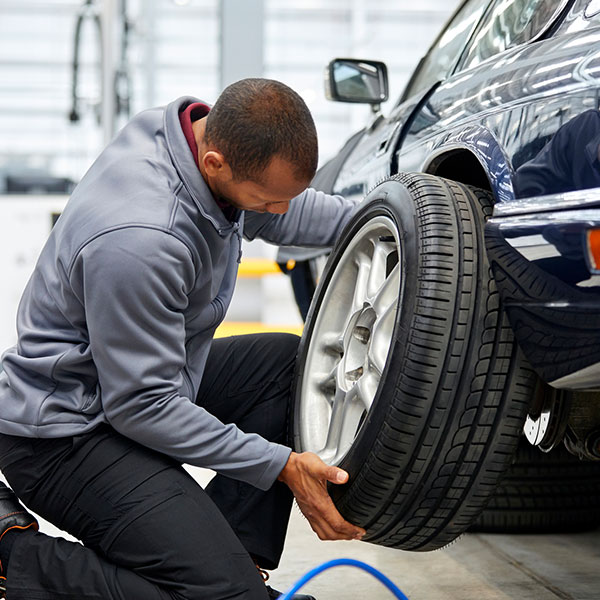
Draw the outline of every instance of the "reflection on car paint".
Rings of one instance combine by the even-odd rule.
[[[600,187],[600,111],[594,109],[581,113],[560,127],[536,157],[525,163],[516,170],[514,178],[515,196],[520,197],[532,197]]]

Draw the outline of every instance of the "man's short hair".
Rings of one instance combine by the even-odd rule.
[[[285,84],[270,79],[248,78],[229,85],[221,94],[208,115],[205,131],[205,141],[222,153],[230,167],[236,181],[258,181],[272,158],[278,156],[291,164],[298,180],[311,181],[316,171],[318,160],[318,146],[316,130],[310,111],[301,97]]]

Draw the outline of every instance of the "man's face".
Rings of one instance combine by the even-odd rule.
[[[259,182],[251,181],[235,181],[228,165],[226,164],[216,171],[209,168],[208,184],[215,197],[228,203],[239,209],[265,213],[282,214],[288,211],[290,200],[304,191],[308,187],[309,181],[299,181],[296,177],[293,169],[289,162],[275,156],[263,173]]]

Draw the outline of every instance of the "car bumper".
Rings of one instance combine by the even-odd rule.
[[[532,366],[544,381],[558,388],[573,389],[600,389],[600,274],[592,267],[587,246],[587,231],[600,227],[600,189],[497,204],[493,217],[486,225],[486,245],[491,265],[506,312],[518,343]]]

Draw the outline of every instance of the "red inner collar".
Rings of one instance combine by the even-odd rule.
[[[204,117],[209,113],[210,109],[207,105],[198,102],[189,105],[184,111],[180,112],[179,116],[182,129],[193,155],[196,164],[199,169],[198,148],[193,132],[192,123]]]
[[[194,135],[192,123],[206,116],[210,112],[210,107],[202,103],[198,102],[190,104],[187,108],[180,112],[179,117],[182,129],[191,151],[197,167],[199,168],[198,147]],[[237,211],[237,209],[226,202],[216,199],[214,199],[223,212],[226,218],[230,221],[234,221]]]

